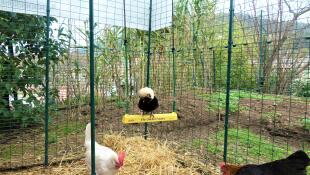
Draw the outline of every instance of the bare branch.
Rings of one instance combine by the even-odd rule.
[[[310,5],[307,6],[302,8],[298,13],[298,14],[295,15],[298,17],[310,11]]]
[[[304,64],[298,71],[297,69],[296,75],[298,75],[302,73],[302,72],[308,68],[309,64],[310,63],[308,63]]]
[[[270,16],[269,2],[270,1],[266,0],[267,8],[267,17],[268,15],[267,23],[267,30],[268,32],[271,28],[272,29],[271,17]],[[269,40],[269,37],[268,38]]]
[[[301,9],[299,12],[294,12],[292,8],[288,2],[286,1],[288,0],[284,0],[284,2],[288,8],[290,13],[292,13],[294,15],[294,19],[296,19],[300,16],[310,11],[310,5],[308,5],[302,8]]]
[[[288,0],[284,0],[284,2],[287,6],[289,10],[289,12],[295,15],[295,13],[292,9],[288,2],[286,1]]]

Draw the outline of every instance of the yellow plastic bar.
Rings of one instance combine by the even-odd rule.
[[[177,113],[173,112],[172,113],[160,114],[153,114],[153,116],[149,115],[151,114],[139,115],[133,115],[125,114],[122,119],[122,121],[124,124],[137,123],[145,123],[154,122],[169,121],[173,121],[177,120]]]

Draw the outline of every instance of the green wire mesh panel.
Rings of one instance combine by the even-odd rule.
[[[83,132],[85,128],[85,124],[89,121],[90,111],[89,106],[90,102],[89,77],[89,53],[88,18],[88,1],[51,1],[51,16],[57,19],[57,22],[51,24],[51,26],[57,34],[58,39],[64,43],[60,46],[63,50],[64,54],[60,57],[61,61],[54,65],[50,65],[50,69],[49,73],[50,77],[50,89],[51,93],[49,109],[49,130],[48,134],[49,162],[58,161],[61,159],[69,159],[82,157],[81,153],[85,151],[83,149],[84,139]],[[63,157],[64,153],[68,156]],[[55,93],[55,97],[53,97],[53,93]]]
[[[45,50],[46,18],[41,12],[45,12],[44,7],[33,4],[26,6],[20,1],[1,1],[1,54],[0,58],[1,64],[1,85],[0,91],[1,103],[0,107],[1,139],[0,167],[4,168],[28,165],[30,163],[32,164],[43,163],[44,142],[43,125],[44,113],[44,90]],[[50,43],[54,48],[54,52],[51,56],[53,64],[58,62],[57,56],[62,54],[62,49],[58,46],[62,43],[55,38],[51,38]],[[55,21],[55,18],[51,18],[50,21]]]
[[[88,67],[86,67],[87,57],[86,47],[87,37],[85,30],[86,25],[84,20],[88,18],[88,13],[83,13],[87,8],[80,5],[86,2],[81,2],[74,7],[68,2],[50,1],[50,10],[49,43],[48,41],[49,52],[46,54],[46,25],[47,1],[1,1],[1,37],[1,43],[8,43],[1,48],[1,65],[6,65],[1,68],[2,81],[1,96],[4,101],[1,107],[2,114],[1,123],[1,140],[3,141],[1,145],[1,168],[11,168],[43,163],[45,151],[43,125],[44,121],[45,77],[45,59],[47,54],[50,60],[49,75],[49,94],[48,112],[49,116],[48,121],[49,126],[48,137],[48,144],[49,152],[46,152],[49,158],[49,162],[62,159],[65,152],[69,159],[74,154],[82,151],[83,141],[77,134],[83,132],[86,118],[81,114],[87,103],[86,96],[88,85],[86,80]],[[6,101],[9,96],[11,98]]]
[[[309,61],[309,4],[301,1],[267,1],[267,3],[256,1],[254,2],[245,0],[243,1],[236,1],[235,6],[232,65],[231,72],[231,77],[230,116],[229,121],[230,125],[228,135],[228,161],[232,163],[259,163],[278,159],[282,158],[298,149],[303,149],[309,153],[309,129],[307,129],[308,113],[308,94],[307,96]]]
[[[218,92],[224,92],[226,76],[226,60],[227,52],[225,46],[227,46],[228,9],[223,1],[217,3],[210,1],[173,1],[173,19],[170,27],[153,31],[151,45],[152,55],[151,84],[159,95],[160,105],[158,112],[170,111],[173,106],[173,99],[176,99],[176,111],[180,120],[176,122],[157,124],[153,124],[149,127],[151,136],[178,142],[178,151],[188,152],[188,155],[204,161],[215,162],[222,159],[223,141],[223,137],[218,137],[217,131],[222,130],[223,126],[223,114],[224,105],[219,106],[215,101],[219,97],[209,95]],[[176,98],[173,97],[173,84],[175,80],[176,86]],[[160,21],[154,20],[152,22],[155,26],[161,25]],[[174,78],[173,69],[174,63],[176,73]]]

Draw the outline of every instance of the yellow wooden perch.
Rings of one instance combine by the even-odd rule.
[[[177,113],[173,112],[172,113],[160,114],[153,114],[153,116],[149,115],[151,114],[139,115],[133,115],[125,114],[122,119],[122,121],[124,124],[139,123],[159,122],[162,121],[173,121],[177,120]]]

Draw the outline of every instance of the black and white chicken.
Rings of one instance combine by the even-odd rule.
[[[139,100],[138,106],[142,111],[142,115],[144,115],[146,113],[150,113],[151,116],[154,117],[153,112],[153,111],[159,107],[158,99],[156,97],[153,90],[151,88],[145,87],[138,91],[138,95],[140,99]]]

